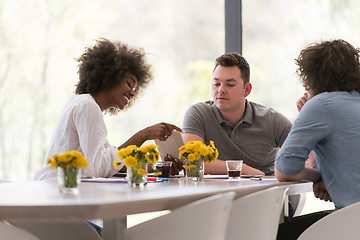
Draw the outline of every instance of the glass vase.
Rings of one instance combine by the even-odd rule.
[[[81,180],[81,169],[72,167],[68,168],[64,167],[58,167],[58,182],[60,189],[61,192],[67,194],[77,194],[79,191],[79,187]]]
[[[147,175],[142,175],[138,173],[138,170],[137,170],[132,167],[127,167],[127,176],[126,178],[129,186],[134,187],[141,187],[146,186],[147,182]],[[146,164],[141,168],[144,169],[146,173],[147,171],[147,164]]]
[[[202,160],[198,160],[190,163],[190,165],[195,165],[195,168],[186,169],[186,180],[197,181],[203,181],[204,177],[204,161]]]

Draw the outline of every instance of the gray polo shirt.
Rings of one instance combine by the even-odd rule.
[[[241,159],[248,165],[262,171],[267,175],[272,175],[274,172],[274,163],[278,150],[282,145],[291,129],[292,123],[284,116],[275,110],[246,100],[246,107],[243,119],[233,128],[230,123],[224,120],[213,101],[207,101],[194,104],[186,111],[183,123],[183,129],[185,133],[190,133],[195,134],[204,139],[205,143],[209,144],[210,140],[214,141],[216,147],[219,151],[219,155],[218,159],[222,160],[237,159]]]

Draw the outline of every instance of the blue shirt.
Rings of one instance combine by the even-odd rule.
[[[313,150],[315,161],[319,169],[327,189],[336,207],[341,208],[360,201],[360,94],[357,92],[346,92],[338,91],[336,92],[327,92],[316,95],[304,105],[289,134],[277,156],[275,163],[275,168],[283,174],[290,175],[295,175],[304,169],[305,162],[308,157],[309,153]]]

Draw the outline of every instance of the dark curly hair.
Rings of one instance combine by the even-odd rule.
[[[99,38],[94,46],[86,48],[83,54],[76,60],[79,62],[78,66],[79,82],[77,83],[75,93],[78,94],[94,94],[105,89],[110,89],[119,83],[124,79],[126,73],[134,74],[137,78],[136,96],[149,84],[152,78],[151,65],[146,63],[145,54],[143,49],[130,48],[127,44],[116,42],[112,42],[104,38]],[[119,110],[111,108],[107,111],[111,114],[116,114]]]
[[[218,57],[215,62],[215,66],[214,71],[218,65],[226,67],[231,67],[236,66],[240,69],[241,73],[241,76],[245,84],[250,82],[250,67],[248,63],[244,57],[242,57],[239,53],[233,52],[229,52],[231,53],[226,53]]]
[[[354,90],[360,92],[360,76],[359,53],[359,49],[355,49],[351,44],[343,40],[339,39],[338,40],[324,41],[320,43],[316,43],[309,46],[301,51],[299,57],[295,61],[298,66],[297,72],[304,87],[308,87],[312,91],[314,95],[324,92],[339,91],[347,91],[349,92]]]

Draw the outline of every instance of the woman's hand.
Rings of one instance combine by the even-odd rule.
[[[142,135],[143,134],[145,136],[146,140],[151,140],[158,139],[162,141],[164,141],[171,135],[173,130],[176,130],[182,132],[182,129],[172,124],[162,122],[148,127],[140,131]]]
[[[162,122],[148,127],[142,130],[141,130],[134,135],[123,144],[117,148],[120,149],[126,147],[130,145],[134,145],[141,146],[145,141],[158,139],[162,141],[164,141],[171,135],[173,130],[176,130],[182,132],[182,129],[172,124]]]
[[[183,170],[183,165],[181,161],[167,154],[166,154],[164,158],[164,161],[170,161],[172,162],[171,171],[171,175],[178,175],[181,170]]]

